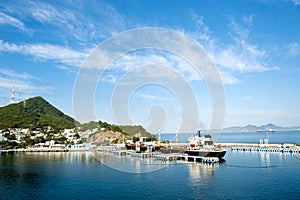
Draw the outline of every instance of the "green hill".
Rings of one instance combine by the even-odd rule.
[[[55,129],[75,128],[74,119],[66,115],[46,101],[46,100],[41,97],[34,97],[15,104],[11,104],[0,108],[0,129],[11,128],[42,128],[50,126]]]
[[[131,126],[127,125],[129,126],[119,126],[120,128],[130,136],[133,136],[140,133],[141,136],[152,137],[153,135],[145,130],[143,127],[143,126],[140,125],[136,126]]]

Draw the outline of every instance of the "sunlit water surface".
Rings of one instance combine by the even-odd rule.
[[[228,150],[223,163],[213,165],[198,163],[168,162],[161,162],[128,157],[112,157],[104,154],[85,152],[49,153],[26,153],[4,154],[0,155],[0,199],[109,199],[155,199],[159,198],[178,199],[300,199],[300,191],[298,187],[300,183],[300,158],[299,154],[281,153],[247,152],[240,152]],[[300,138],[296,138],[293,131],[292,136],[284,135],[291,138],[296,142]]]

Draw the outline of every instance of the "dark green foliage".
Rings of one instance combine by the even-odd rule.
[[[80,129],[81,131],[85,131],[89,129],[92,129],[100,127],[99,126],[99,122],[91,121],[87,123],[85,123],[80,125]]]
[[[137,126],[120,126],[120,128],[130,136],[132,136],[140,133],[140,136],[150,137],[154,136],[153,135],[146,131],[143,127],[144,126],[139,125]]]
[[[111,129],[113,132],[119,132],[124,133],[124,132],[119,126],[113,125],[112,124]]]
[[[11,134],[11,136],[9,133],[5,133],[4,136],[6,138],[9,140],[16,140],[16,135],[15,134]]]
[[[28,137],[25,137],[25,142],[26,146],[30,145],[34,145],[35,143],[35,141]]]
[[[76,121],[72,118],[66,115],[54,107],[41,97],[35,97],[26,100],[22,102],[15,104],[11,104],[7,106],[0,108],[0,129],[11,128],[30,128],[30,130],[34,130],[38,128],[46,128],[50,125],[55,131],[70,128],[74,128]]]
[[[129,135],[125,132],[127,131],[122,130],[119,126],[112,124],[110,124],[106,122],[99,121],[99,124],[100,128],[105,128],[106,130],[110,130],[114,132],[119,132],[124,134],[125,135]]]
[[[23,142],[22,142],[19,144],[19,148],[26,148],[26,144]]]
[[[40,137],[36,137],[34,140],[35,145],[36,144],[41,143],[45,143],[46,140],[41,136],[38,136]]]
[[[120,139],[116,139],[112,141],[113,144],[117,144],[119,140]]]
[[[19,147],[17,142],[11,141],[6,141],[2,140],[4,141],[0,141],[0,149],[15,149]]]
[[[61,137],[55,139],[55,143],[58,143],[63,144],[67,142],[67,138],[65,136],[61,136]]]
[[[47,134],[46,139],[46,141],[49,141],[53,140],[53,136],[49,134]]]
[[[104,128],[110,130],[111,125],[106,122],[99,121],[99,124],[101,128]]]

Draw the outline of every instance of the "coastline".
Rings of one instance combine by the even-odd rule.
[[[101,146],[91,149],[84,148],[82,149],[72,149],[66,148],[62,149],[44,148],[40,148],[20,149],[10,149],[0,150],[0,154],[5,153],[13,153],[24,152],[28,153],[33,152],[82,152],[97,151],[101,151],[100,149],[107,147],[113,147],[119,150],[122,150],[122,148],[118,148],[115,144],[110,146]],[[246,147],[244,148],[249,148],[253,147],[253,148],[257,147],[264,148],[273,148],[292,149],[296,149],[300,150],[300,146],[295,144],[284,144],[272,143],[268,144],[250,143],[216,143],[216,146],[222,148],[231,148],[236,147],[241,148]],[[164,148],[169,149],[186,148],[188,147],[188,143],[172,143],[165,146],[164,147]]]

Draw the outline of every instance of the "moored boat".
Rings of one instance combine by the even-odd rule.
[[[258,132],[271,133],[276,132],[276,130],[269,128],[268,128],[264,130],[259,130],[255,131]]]
[[[221,158],[225,156],[226,152],[226,151],[215,146],[211,135],[201,135],[200,131],[198,131],[197,135],[189,138],[189,145],[187,149],[184,153],[190,156],[212,157],[216,157]]]
[[[145,137],[140,137],[139,140],[134,143],[132,140],[127,140],[125,146],[127,150],[136,150],[138,152],[143,152],[149,149],[153,151],[161,149],[160,148],[160,147],[156,142],[151,140],[151,138]]]

